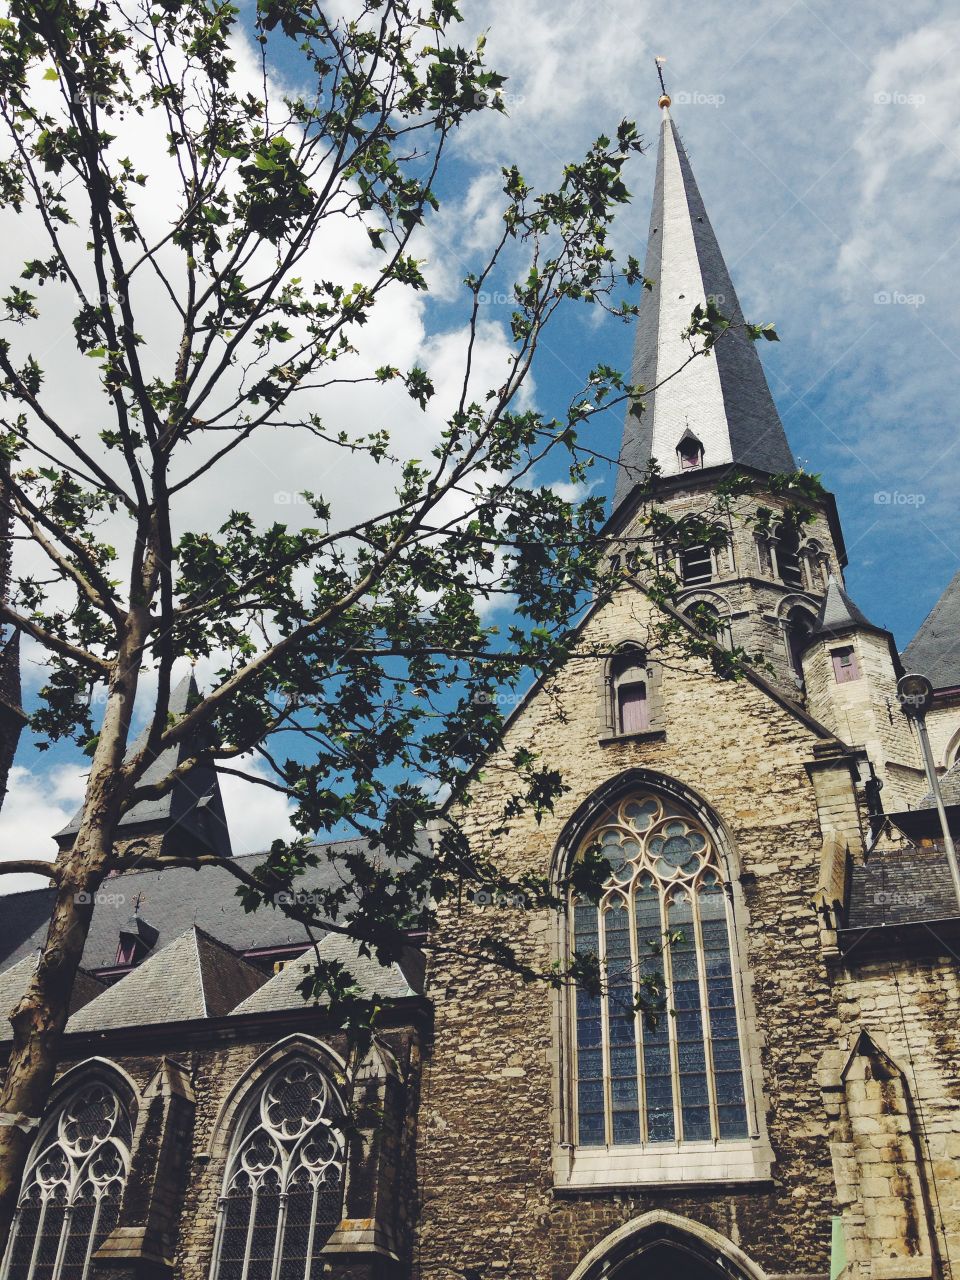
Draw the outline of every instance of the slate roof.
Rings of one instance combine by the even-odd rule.
[[[960,759],[958,759],[948,771],[940,777],[939,781],[941,794],[945,807],[960,805]],[[935,800],[932,791],[928,791],[918,803],[916,807],[926,809],[935,808]]]
[[[682,473],[675,448],[688,428],[703,442],[703,468],[732,463],[770,473],[795,471],[796,465],[764,374],[756,345],[744,332],[742,310],[675,125],[664,109],[644,276],[653,281],[652,291],[644,291],[638,316],[631,381],[649,388],[680,369],[691,353],[680,333],[688,327],[694,307],[712,298],[723,315],[735,323],[718,341],[711,356],[698,357],[658,390],[644,395],[645,410],[640,418],[627,412],[614,498],[614,511],[623,503],[643,476],[651,457],[656,458],[665,477]]]
[[[412,948],[400,963],[383,966],[374,957],[361,957],[356,943],[339,935],[328,934],[319,944],[318,950],[321,960],[339,960],[355,979],[363,996],[379,995],[385,998],[400,998],[422,994],[424,971],[422,954]],[[304,1005],[303,995],[296,988],[316,962],[316,955],[311,949],[301,957],[287,963],[281,971],[233,1010],[233,1016],[300,1007]],[[321,1006],[328,1002],[325,998],[315,1003]]]
[[[234,951],[195,926],[183,933],[167,947],[152,955],[72,1016],[68,1022],[66,1032],[95,1031],[148,1024],[217,1017],[227,1013],[264,983],[266,976]]]
[[[903,653],[902,660],[906,671],[927,675],[935,689],[960,688],[960,571],[957,572]]]
[[[36,964],[36,956],[31,954],[25,957],[16,964],[0,972],[0,1042],[8,1040],[13,1036],[8,1016],[23,995]],[[103,981],[82,969],[78,972],[73,988],[70,1007],[72,1011],[77,1011],[106,991],[107,987]]]
[[[827,590],[821,605],[816,623],[811,633],[811,638],[824,635],[835,634],[857,627],[864,627],[874,630],[881,630],[873,625],[854,603],[832,573],[828,580]]]
[[[945,854],[935,846],[909,846],[875,851],[867,862],[852,869],[846,928],[857,929],[952,919],[960,915]]]
[[[120,828],[131,834],[136,830],[153,831],[161,830],[173,834],[178,844],[197,846],[228,857],[232,851],[216,771],[211,765],[200,765],[160,798],[142,801],[127,812],[120,821]],[[193,752],[197,744],[194,739],[188,739],[160,753],[147,768],[141,781],[144,785],[160,781]],[[174,717],[182,717],[199,697],[199,690],[191,672],[170,693],[169,714]],[[67,844],[78,832],[81,814],[79,810],[75,817],[56,835],[61,844]],[[133,754],[144,746],[149,731],[145,730],[128,754]]]
[[[115,965],[119,932],[130,916],[134,901],[140,895],[142,916],[160,933],[154,951],[162,950],[194,924],[239,952],[307,945],[308,941],[304,928],[271,905],[250,913],[245,912],[236,894],[238,882],[227,870],[215,867],[201,869],[173,868],[162,871],[132,871],[105,881],[101,887],[83,957],[84,968],[98,970]],[[44,941],[55,894],[53,887],[0,896],[0,965],[8,965],[36,952]],[[339,887],[345,883],[346,869],[336,856],[365,848],[362,841],[325,842],[312,847],[322,854],[318,865],[297,880],[297,887],[308,892]],[[261,852],[234,858],[238,865],[252,871],[267,856]],[[423,849],[428,847],[426,834],[420,835]]]

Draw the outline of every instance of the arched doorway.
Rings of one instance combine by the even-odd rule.
[[[736,1246],[715,1230],[695,1221],[664,1211],[654,1211],[630,1222],[613,1232],[597,1245],[571,1274],[568,1280],[766,1280],[763,1271]]]
[[[674,1244],[658,1243],[645,1250],[635,1259],[616,1272],[617,1280],[717,1280],[728,1273]]]

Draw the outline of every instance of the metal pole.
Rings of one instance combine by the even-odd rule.
[[[913,717],[920,743],[928,782],[933,795],[941,826],[946,854],[958,907],[960,909],[960,869],[958,865],[956,849],[950,832],[938,777],[933,758],[924,716],[918,715]]]

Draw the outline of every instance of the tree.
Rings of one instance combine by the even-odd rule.
[[[628,200],[622,169],[642,143],[629,121],[564,169],[557,190],[535,193],[514,167],[504,171],[502,232],[483,264],[465,278],[467,313],[458,391],[440,409],[427,371],[370,360],[362,331],[388,292],[427,290],[424,264],[412,252],[432,212],[447,144],[467,115],[501,108],[501,77],[451,37],[460,16],[451,0],[362,0],[350,21],[306,0],[259,0],[250,32],[226,0],[157,0],[156,5],[14,0],[0,26],[0,102],[8,146],[0,167],[1,207],[27,229],[31,255],[7,287],[0,356],[5,494],[29,559],[1,616],[44,648],[50,671],[31,725],[45,744],[65,737],[83,745],[91,761],[76,843],[53,864],[21,861],[0,868],[49,874],[56,891],[46,945],[27,992],[10,1017],[15,1034],[0,1107],[12,1121],[0,1129],[0,1231],[7,1232],[34,1126],[48,1092],[98,885],[113,871],[218,860],[135,856],[117,837],[120,817],[140,801],[161,796],[200,763],[244,774],[238,763],[255,751],[273,776],[246,775],[293,798],[303,842],[276,845],[254,875],[227,861],[249,908],[270,901],[304,923],[346,932],[386,963],[397,955],[412,915],[471,884],[524,892],[531,906],[560,905],[549,885],[533,876],[508,886],[451,824],[428,857],[416,852],[415,834],[498,740],[502,722],[495,695],[564,659],[585,593],[610,591],[599,497],[571,503],[541,480],[546,459],[560,457],[569,480],[582,483],[597,453],[588,428],[597,413],[642,394],[604,364],[590,371],[564,417],[549,420],[524,403],[523,390],[546,329],[559,307],[579,300],[628,319],[636,310],[621,290],[642,280],[633,258],[619,268],[606,238],[616,209]],[[264,522],[240,510],[215,530],[197,523],[197,504],[241,448],[269,433],[270,440],[306,437],[396,481],[390,500],[350,521],[339,520],[332,493],[302,493],[307,524]],[[397,862],[351,853],[352,902],[334,893],[306,908],[284,893],[311,864],[307,836],[346,823]],[[386,418],[397,413],[396,389],[443,423],[424,458],[415,457],[402,428],[329,426],[322,409],[335,388],[381,387]],[[482,293],[516,266],[508,364],[498,387],[477,386]],[[72,418],[36,338],[38,321],[65,311],[95,410]],[[185,656],[214,665],[212,685],[179,720],[167,716],[174,663]],[[547,809],[564,784],[532,758],[520,761],[522,792],[504,796],[503,822],[524,805]],[[576,958],[568,975],[532,975],[493,939],[477,962],[507,964],[531,979],[601,981],[589,957]],[[340,279],[328,246],[362,243],[377,263],[353,284]],[[691,317],[690,360],[708,353],[727,323],[715,312]],[[175,743],[201,743],[163,780],[144,782],[148,765]],[[137,147],[158,120],[166,153],[154,172],[142,172]],[[350,1005],[350,974],[320,965],[311,980]],[[502,632],[485,611],[500,598],[512,599],[516,621]],[[591,857],[573,873],[587,893],[606,865]],[[638,547],[633,573],[655,572],[652,551]],[[131,748],[135,701],[149,728]],[[650,588],[669,600],[669,575],[659,574]],[[281,76],[308,87],[281,93]]]

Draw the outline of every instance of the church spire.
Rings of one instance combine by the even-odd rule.
[[[696,305],[712,300],[733,326],[719,338],[712,355],[697,357],[658,390],[644,395],[645,410],[640,418],[628,412],[619,462],[613,509],[619,508],[645,474],[652,457],[665,477],[691,469],[691,457],[677,448],[686,431],[702,445],[702,468],[731,464],[770,473],[795,471],[796,466],[765,377],[755,345],[744,332],[741,308],[670,111],[670,98],[665,92],[660,100],[662,114],[657,171],[644,275],[652,281],[652,291],[645,292],[638,315],[632,381],[650,389],[678,370],[690,356],[690,347],[681,336]]]

